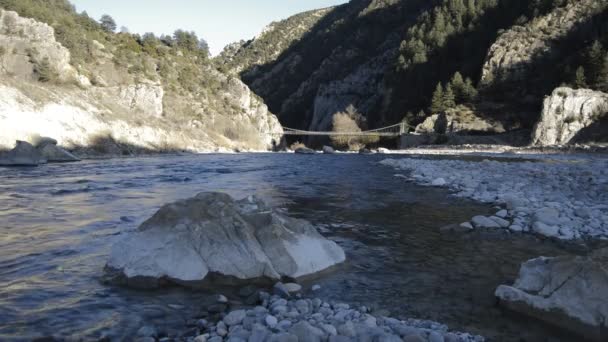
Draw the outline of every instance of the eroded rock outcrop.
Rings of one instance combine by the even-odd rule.
[[[84,85],[89,85],[88,80],[80,75],[70,64],[70,51],[55,40],[55,31],[51,26],[31,19],[21,17],[15,12],[0,9],[0,44],[4,52],[0,54],[0,74],[8,74],[31,78],[35,76],[37,65],[46,60],[51,70],[55,72],[60,80],[64,81],[77,80]]]
[[[193,198],[165,205],[151,218],[142,224],[136,232],[130,234],[113,246],[108,265],[109,269],[117,270],[128,279],[134,280],[147,279],[145,285],[155,287],[160,279],[169,279],[181,283],[190,284],[203,281],[211,274],[225,278],[241,280],[266,278],[275,279],[287,276],[296,278],[318,272],[344,261],[345,257],[343,250],[333,242],[322,237],[309,222],[288,217],[271,208],[261,200],[252,196],[236,202],[228,195],[220,193],[201,193]]]
[[[575,90],[570,88],[562,87],[555,90],[550,97],[545,99],[543,111],[540,120],[537,124],[533,133],[532,140],[534,145],[560,145],[570,143],[581,131],[602,119],[608,117],[608,94],[597,91],[582,89]]]
[[[520,270],[519,277],[513,286],[502,285],[498,287],[495,294],[500,299],[502,304],[513,310],[564,328],[592,340],[605,342],[608,338],[608,323],[606,319],[608,315],[608,249],[604,248],[596,251],[587,257],[577,256],[568,256],[552,258],[541,257],[524,262]]]
[[[442,134],[455,134],[478,133],[489,133],[493,134],[504,133],[505,130],[502,124],[493,120],[481,118],[469,110],[452,109],[440,114],[435,114],[429,117],[422,123],[417,126],[415,132],[421,134],[435,133]]]

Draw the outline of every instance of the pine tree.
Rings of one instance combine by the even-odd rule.
[[[100,23],[103,29],[108,32],[112,32],[116,31],[117,25],[113,18],[109,15],[105,14],[100,18]]]
[[[604,58],[603,64],[597,79],[597,88],[605,92],[608,92],[608,53]]]
[[[444,93],[443,94],[443,104],[444,110],[452,108],[456,106],[455,97],[452,87],[450,84],[448,84]]]
[[[604,61],[604,53],[602,44],[598,41],[595,41],[591,47],[587,54],[587,67],[588,75],[590,75],[590,79],[588,80],[590,85],[597,85],[603,67]]]
[[[444,103],[444,96],[443,87],[441,83],[437,83],[436,89],[433,94],[430,109],[431,113],[437,113],[441,112],[445,110]]]
[[[466,101],[465,94],[465,83],[462,76],[460,73],[461,72],[457,72],[453,75],[452,79],[449,84],[450,84],[454,92],[455,98],[457,103],[462,103]]]
[[[583,67],[579,66],[576,71],[574,83],[575,88],[579,89],[583,88],[587,88],[587,84],[585,75],[585,71]]]
[[[464,89],[463,94],[464,92],[464,98],[465,102],[474,102],[478,95],[478,91],[477,90],[473,84],[472,80],[468,77],[465,81]]]

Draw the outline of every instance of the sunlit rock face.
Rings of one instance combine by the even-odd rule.
[[[533,143],[536,145],[561,145],[570,143],[580,132],[603,119],[608,118],[608,94],[602,92],[585,89],[573,89],[565,87],[555,89],[551,96],[547,97],[544,102],[544,106],[540,121],[537,124],[533,133]],[[608,135],[606,131],[604,136]]]
[[[163,278],[183,284],[198,284],[212,274],[216,279],[247,280],[279,279],[284,276],[295,278],[313,274],[345,261],[344,251],[335,243],[322,237],[308,221],[291,218],[269,207],[255,196],[236,201],[224,193],[201,193],[192,198],[165,205],[153,216],[141,225],[137,231],[130,234],[113,246],[107,269],[118,271],[134,284],[144,282],[145,287],[156,287]]]

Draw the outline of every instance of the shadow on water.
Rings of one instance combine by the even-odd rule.
[[[491,213],[494,209],[487,205],[452,197],[445,189],[419,187],[396,177],[393,169],[376,164],[387,156],[258,154],[254,155],[212,155],[90,161],[67,165],[46,165],[36,169],[5,169],[0,176],[0,340],[45,336],[128,339],[142,324],[153,324],[169,334],[187,329],[186,321],[200,313],[215,293],[197,292],[176,288],[153,292],[141,292],[101,284],[101,274],[111,246],[124,233],[134,229],[164,203],[191,196],[201,191],[225,191],[238,198],[255,192],[295,216],[312,221],[320,230],[345,248],[348,261],[334,271],[305,282],[322,284],[318,296],[387,310],[394,316],[437,320],[455,329],[479,333],[498,341],[531,341],[560,340],[560,334],[535,322],[527,322],[505,314],[496,306],[493,292],[498,284],[513,282],[521,262],[536,256],[569,253],[557,246],[528,236],[440,233],[439,227],[464,221],[477,214]],[[216,291],[229,295],[235,289],[221,288]]]

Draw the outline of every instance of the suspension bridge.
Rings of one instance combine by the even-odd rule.
[[[356,132],[345,132],[323,131],[310,131],[295,129],[287,127],[283,127],[283,132],[274,132],[269,134],[275,136],[289,136],[287,135],[296,136],[334,136],[357,137],[364,137],[368,136],[375,137],[400,137],[408,132],[408,125],[404,122],[376,129]]]

